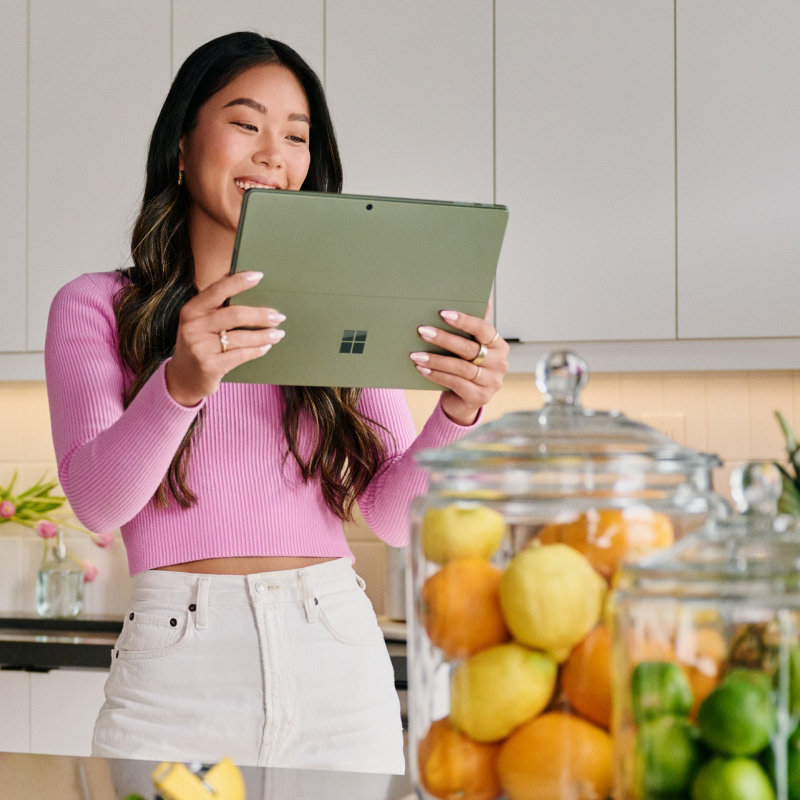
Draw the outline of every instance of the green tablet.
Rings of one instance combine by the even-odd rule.
[[[509,212],[504,206],[356,195],[252,189],[245,191],[231,271],[259,270],[266,276],[258,285],[230,299],[232,304],[271,306],[286,315],[285,338],[265,355],[228,372],[225,381],[287,385],[439,389],[418,373],[408,353],[424,350],[440,353],[416,334],[419,324],[447,328],[438,311],[452,309],[483,317],[491,291]]]

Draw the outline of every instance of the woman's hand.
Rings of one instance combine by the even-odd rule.
[[[272,308],[233,305],[224,307],[225,300],[251,287],[263,278],[263,272],[244,272],[226,276],[205,288],[185,304],[181,310],[174,354],[166,368],[166,379],[168,391],[175,401],[185,406],[193,406],[217,391],[223,376],[236,366],[263,355],[284,336],[284,331],[275,329],[286,317]]]
[[[433,382],[445,387],[441,401],[443,410],[451,420],[462,425],[473,424],[481,407],[485,405],[502,385],[504,376],[508,369],[509,346],[492,325],[485,319],[458,312],[446,310],[439,313],[449,325],[471,335],[471,339],[438,328],[419,326],[418,332],[422,339],[452,353],[448,355],[420,352],[410,353],[411,358],[420,372]]]

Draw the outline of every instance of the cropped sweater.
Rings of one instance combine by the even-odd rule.
[[[340,520],[325,506],[317,480],[303,481],[294,457],[288,454],[281,421],[285,406],[280,387],[273,385],[222,383],[218,391],[193,408],[180,405],[167,392],[164,361],[125,409],[122,396],[132,376],[121,360],[112,302],[124,279],[116,273],[90,273],[73,280],[59,291],[51,305],[45,349],[46,380],[59,480],[79,522],[96,532],[121,528],[131,574],[156,567],[207,558],[253,556],[352,557]],[[402,390],[364,389],[358,410],[388,430],[376,427],[386,446],[386,459],[357,502],[366,521],[383,541],[398,547],[408,541],[407,509],[412,499],[426,489],[426,476],[413,460],[418,450],[450,444],[470,429],[450,421],[439,404],[417,436]],[[198,501],[184,510],[171,497],[167,508],[158,508],[152,501],[186,432],[202,407],[205,418],[193,445],[186,478]],[[297,434],[301,453],[309,453],[314,432],[304,420]]]

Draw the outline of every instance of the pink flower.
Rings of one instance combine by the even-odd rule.
[[[86,583],[91,582],[95,580],[99,571],[96,565],[86,559],[80,563],[83,571],[83,578]]]
[[[94,543],[98,546],[102,548],[109,547],[112,543],[114,538],[113,533],[103,533],[95,534],[93,538]]]
[[[2,501],[0,504],[0,517],[4,518],[9,519],[15,515],[16,511],[16,507],[12,502],[8,501]]]
[[[58,526],[53,522],[46,520],[40,520],[35,524],[34,529],[39,536],[44,539],[50,539],[56,537],[58,530]]]

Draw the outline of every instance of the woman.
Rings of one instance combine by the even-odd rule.
[[[501,385],[509,347],[486,320],[444,309],[441,316],[474,340],[425,326],[418,333],[451,355],[410,354],[419,371],[443,388],[440,403],[417,437],[401,391],[220,384],[227,371],[280,345],[283,316],[278,309],[224,305],[226,300],[261,278],[260,273],[228,274],[244,190],[253,186],[285,190],[341,191],[341,167],[330,117],[318,78],[293,49],[253,33],[234,33],[211,41],[189,56],[174,80],[151,137],[143,202],[132,236],[132,268],[118,272],[85,274],[60,290],[51,309],[45,355],[53,434],[62,485],[79,520],[96,531],[121,527],[133,581],[131,607],[113,652],[105,702],[95,726],[94,754],[109,757],[214,761],[227,754],[238,763],[403,773],[402,736],[391,665],[341,527],[357,500],[367,522],[391,546],[407,542],[407,503],[424,489],[424,477],[414,465],[414,452],[454,441],[477,422],[482,407]]]

